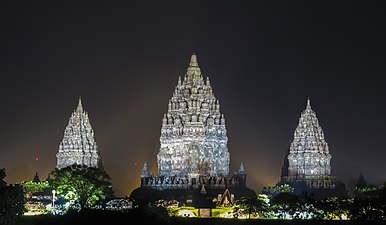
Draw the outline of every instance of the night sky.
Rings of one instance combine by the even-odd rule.
[[[0,112],[0,168],[6,168],[8,184],[31,179],[37,170],[42,180],[55,168],[57,151],[70,115],[77,105],[79,96],[82,96],[83,105],[89,116],[106,170],[110,175],[117,196],[126,196],[140,184],[140,171],[145,161],[156,174],[161,121],[178,80],[178,76],[184,76],[192,53],[196,53],[203,75],[208,76],[227,122],[228,146],[231,157],[230,172],[235,172],[243,161],[247,174],[247,185],[259,193],[263,186],[274,185],[279,179],[283,158],[292,139],[300,114],[306,108],[306,99],[310,97],[312,107],[316,112],[332,154],[332,173],[349,187],[355,183],[361,172],[369,183],[377,184],[386,181],[386,94],[384,77],[386,73],[386,15],[382,6],[364,1],[355,4],[350,1],[319,1],[315,3],[291,1],[109,1],[11,1],[2,1],[0,8],[0,98],[2,106]]]

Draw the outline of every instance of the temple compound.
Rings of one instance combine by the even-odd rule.
[[[168,111],[163,115],[160,142],[160,148],[157,156],[158,166],[158,175],[156,176],[148,170],[145,162],[141,175],[141,186],[140,190],[154,190],[171,193],[177,193],[178,190],[187,193],[187,191],[204,193],[210,195],[217,196],[218,193],[224,193],[224,190],[228,188],[230,192],[238,190],[240,194],[244,191],[247,194],[256,194],[251,190],[246,187],[246,174],[242,162],[238,172],[230,174],[229,170],[230,156],[227,145],[228,141],[225,118],[220,109],[220,104],[214,95],[209,78],[204,79],[197,61],[197,56],[193,53],[187,71],[183,79],[179,76],[177,85],[171,98],[168,104]],[[132,195],[138,195],[138,190],[134,190]],[[234,193],[236,197],[238,193]]]
[[[331,175],[331,166],[330,162],[332,157],[329,151],[329,147],[325,139],[323,131],[319,123],[316,113],[312,110],[310,101],[308,98],[306,109],[302,112],[296,129],[294,133],[294,138],[284,159],[280,184],[286,183],[293,187],[295,194],[300,194],[305,191],[313,194],[317,198],[323,198],[331,196],[338,196],[340,197],[347,196],[347,192],[344,184]]]
[[[59,146],[59,150],[56,155],[57,159],[57,163],[56,167],[60,169],[74,164],[100,168],[102,167],[102,163],[100,154],[98,150],[98,147],[94,139],[94,132],[91,126],[88,116],[87,112],[84,111],[82,104],[81,98],[79,98],[79,102],[77,107],[70,117],[69,122],[64,132],[64,136]]]

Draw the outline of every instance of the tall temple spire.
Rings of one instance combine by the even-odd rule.
[[[72,114],[69,120],[67,127],[65,128],[63,140],[61,142],[59,146],[59,150],[56,156],[57,158],[57,168],[61,169],[62,168],[75,164],[79,165],[83,165],[91,167],[101,167],[102,163],[97,144],[94,139],[94,132],[91,126],[88,115],[84,110],[82,104],[81,98],[79,97],[78,105],[76,109]]]
[[[168,104],[166,116],[163,117],[160,141],[161,143],[160,150],[157,156],[158,160],[158,174],[162,176],[170,176],[193,177],[201,175],[228,175],[229,171],[229,154],[227,146],[227,134],[225,124],[225,118],[220,111],[220,104],[214,95],[209,80],[205,83],[199,67],[198,68],[197,56],[193,53],[190,60],[186,75],[182,84],[178,83]]]
[[[288,151],[284,159],[281,176],[281,179],[278,185],[284,184],[288,184],[293,188],[293,193],[297,195],[301,194],[305,192],[312,194],[317,200],[332,196],[335,197],[347,197],[347,192],[344,184],[331,175],[331,166],[330,162],[332,157],[329,151],[329,147],[325,139],[323,131],[320,125],[316,114],[311,107],[310,99],[308,97],[306,107],[302,112],[291,143]]]
[[[230,154],[228,150],[228,141],[225,117],[220,110],[220,103],[215,96],[208,77],[204,80],[197,62],[197,57],[193,52],[186,73],[182,80],[179,76],[178,81],[165,109],[166,111],[161,119],[160,146],[157,156],[157,162],[158,170],[156,175],[148,170],[148,166],[145,162],[141,172],[141,187],[132,192],[131,197],[137,196],[141,198],[149,194],[148,190],[153,189],[152,198],[164,199],[165,193],[173,193],[177,190],[195,190],[206,196],[202,196],[198,199],[215,199],[220,191],[229,188],[236,188],[238,196],[257,196],[254,191],[246,187],[246,175],[243,163],[241,163],[239,171],[229,175]],[[191,192],[182,191],[179,200],[191,198]]]
[[[310,101],[308,98],[306,109],[301,114],[298,125],[294,133],[294,138],[290,146],[290,150],[288,156],[288,176],[302,177],[306,179],[310,178],[314,179],[315,177],[326,176],[331,176],[331,165],[330,167],[331,156],[327,142],[325,141],[324,134],[315,112],[311,108]]]

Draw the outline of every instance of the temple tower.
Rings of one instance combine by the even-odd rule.
[[[197,61],[197,56],[193,53],[191,57],[187,71],[183,78],[179,77],[174,91],[168,103],[167,112],[163,115],[160,139],[160,148],[157,155],[158,175],[149,170],[146,161],[140,174],[141,186],[131,192],[130,198],[143,204],[160,200],[166,201],[175,200],[183,204],[200,208],[208,208],[215,207],[213,200],[227,189],[236,199],[245,196],[256,196],[256,192],[246,186],[246,172],[242,162],[238,171],[233,173],[229,173],[230,155],[227,144],[228,140],[224,114],[220,110],[220,103],[215,97],[208,77],[204,79]]]
[[[68,124],[64,132],[64,136],[59,146],[59,150],[56,155],[57,159],[57,163],[56,167],[60,169],[74,164],[100,168],[102,167],[102,163],[98,147],[94,139],[94,132],[91,126],[87,112],[84,111],[82,104],[81,98],[79,98],[78,106],[71,116]]]
[[[331,166],[330,162],[332,157],[329,151],[329,147],[325,139],[324,134],[317,117],[311,106],[309,98],[307,101],[306,109],[302,112],[297,126],[294,133],[294,137],[285,156],[283,164],[280,184],[287,183],[294,187],[295,194],[299,194],[304,191],[313,193],[316,198],[322,198],[330,196],[347,196],[347,192],[343,183],[335,179],[331,174]]]
[[[183,80],[179,77],[177,85],[171,98],[168,104],[168,111],[163,115],[160,142],[160,149],[157,156],[158,162],[158,176],[174,176],[194,178],[203,175],[217,176],[215,175],[227,176],[229,172],[230,155],[228,151],[227,142],[228,141],[224,115],[220,111],[220,103],[215,97],[208,76],[205,82],[197,61],[197,56],[193,53],[188,68]]]
[[[302,112],[296,129],[294,133],[294,138],[290,146],[289,152],[287,157],[288,161],[288,179],[317,179],[331,175],[331,167],[330,163],[332,155],[329,152],[329,148],[324,136],[323,130],[319,124],[316,114],[311,107],[310,101],[308,98],[306,109]]]

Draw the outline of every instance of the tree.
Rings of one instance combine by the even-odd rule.
[[[105,171],[101,169],[79,165],[73,165],[60,169],[56,169],[52,172],[53,178],[51,186],[56,192],[57,196],[61,197],[69,201],[72,207],[79,206],[81,210],[87,208],[94,206],[100,200],[113,197],[112,185],[111,184],[111,179]]]
[[[41,181],[37,182],[31,181],[25,181],[18,183],[24,188],[25,192],[30,193],[42,192],[43,191],[47,188],[49,188],[49,185],[48,181]]]
[[[303,205],[299,196],[286,192],[282,192],[284,193],[280,193],[273,198],[272,201],[272,207],[274,211],[278,214],[279,218],[284,219],[286,218],[286,214],[290,215],[293,218],[297,218],[299,213],[303,210]]]
[[[248,219],[253,214],[257,215],[259,217],[264,217],[265,215],[269,210],[269,206],[267,202],[263,197],[259,195],[260,196],[250,196],[242,197],[235,202],[236,205],[235,210],[237,213],[241,211],[245,211],[248,215]]]
[[[3,169],[0,169],[0,188],[2,188],[6,186],[8,184],[2,179],[4,179],[6,175],[4,167]]]
[[[287,184],[280,184],[282,185],[277,185],[270,187],[264,187],[262,191],[262,193],[267,195],[270,199],[274,198],[275,196],[281,193],[292,193],[294,192],[294,188]]]
[[[316,207],[322,211],[321,219],[330,220],[339,220],[346,219],[350,217],[349,213],[349,209],[353,209],[357,206],[360,206],[359,202],[353,204],[353,199],[346,198],[342,197],[329,197],[321,200],[316,203]]]
[[[6,175],[5,173],[5,169],[0,169],[0,224],[14,224],[19,217],[22,216],[25,210],[24,203],[25,205],[25,200],[22,186],[16,185],[7,185],[4,179]]]

